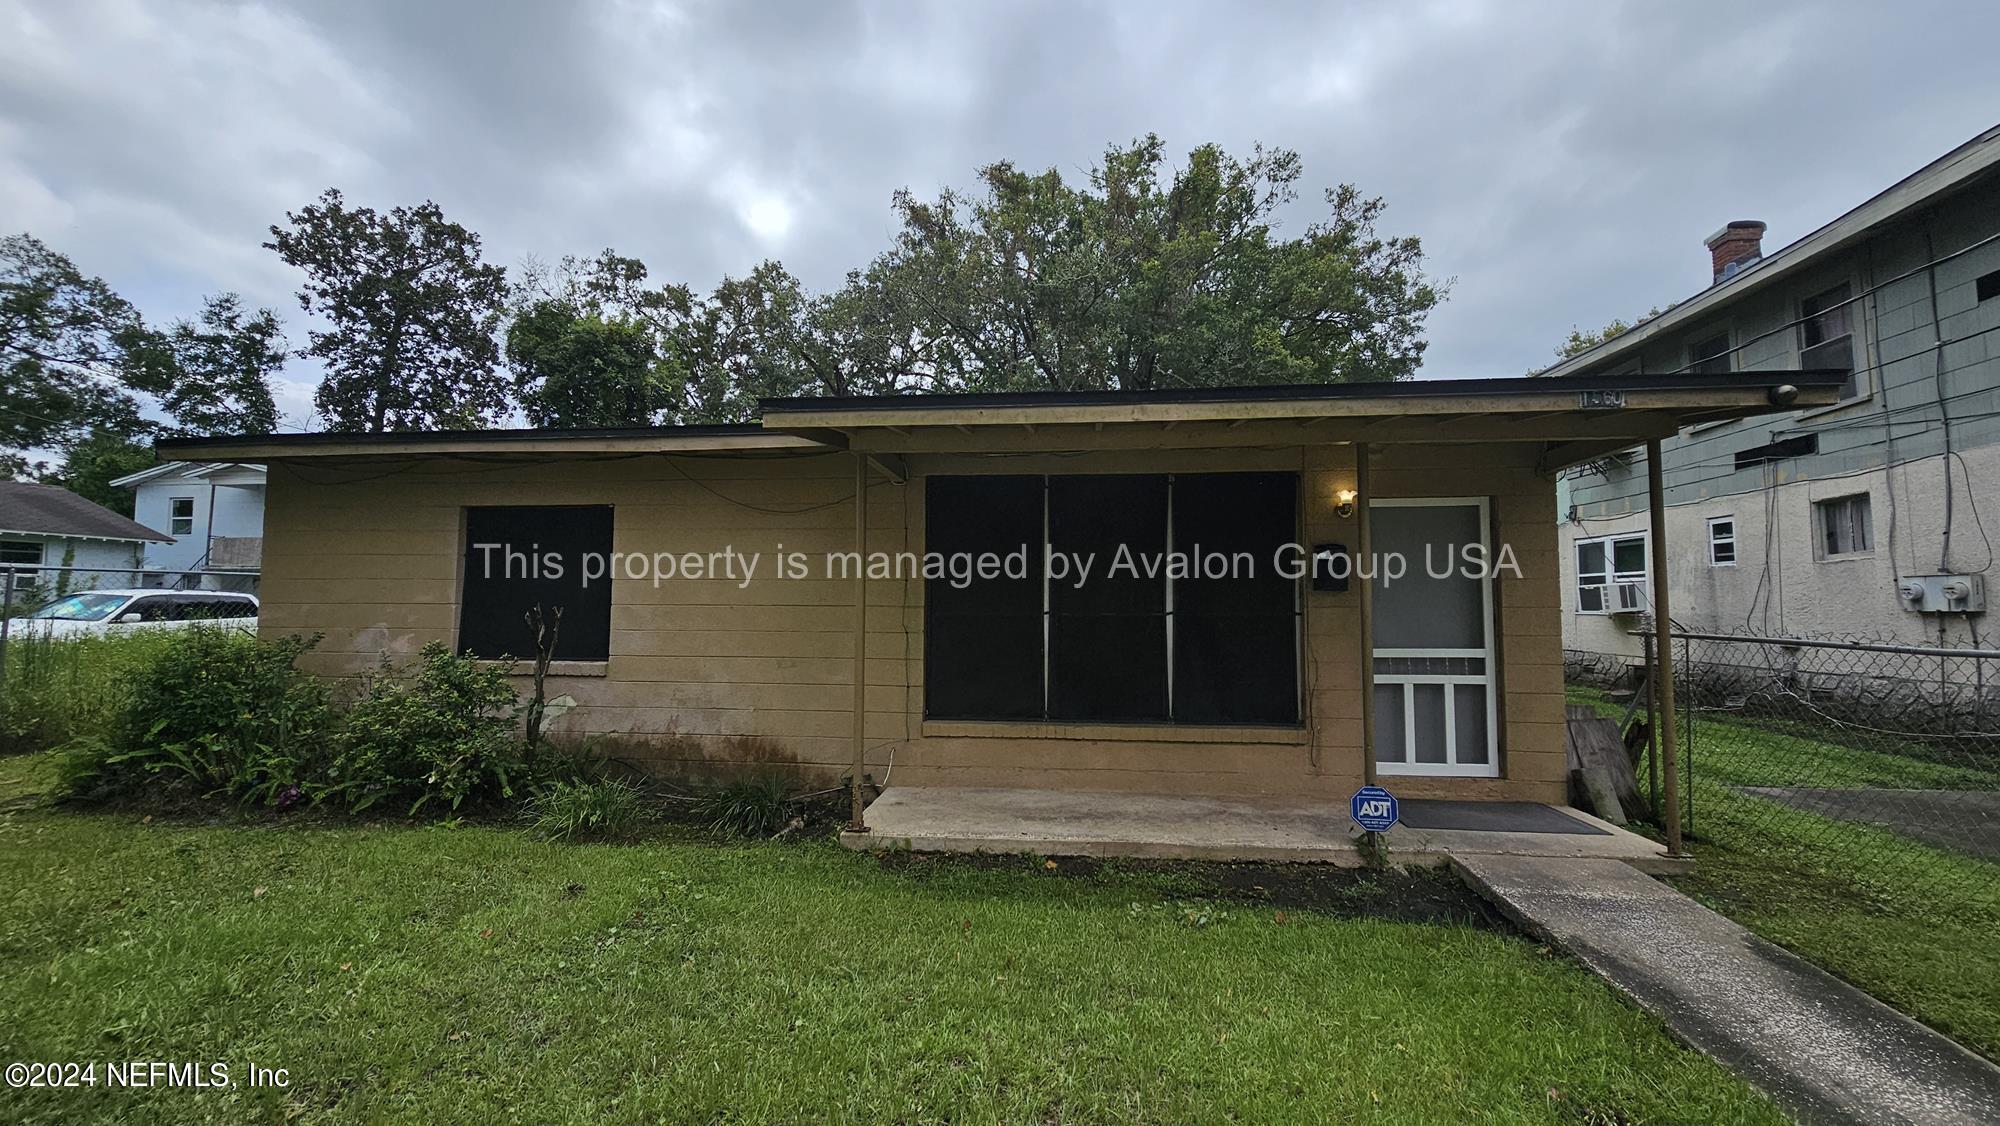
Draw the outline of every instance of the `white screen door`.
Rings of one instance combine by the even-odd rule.
[[[1406,573],[1391,582],[1382,574],[1373,583],[1373,630],[1375,753],[1378,773],[1493,777],[1499,774],[1495,735],[1494,662],[1488,510],[1485,498],[1380,499],[1370,504],[1372,546],[1379,560],[1401,555]],[[1466,546],[1477,545],[1482,551],[1468,559]]]

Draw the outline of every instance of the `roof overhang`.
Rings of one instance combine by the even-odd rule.
[[[823,444],[807,438],[770,431],[754,426],[651,427],[561,430],[541,429],[364,434],[328,433],[264,435],[212,438],[162,439],[157,446],[160,458],[172,462],[224,461],[257,464],[280,461],[443,456],[513,456],[546,458],[657,453],[737,452],[824,450]]]
[[[1846,373],[1835,371],[1751,371],[1736,373],[1573,378],[1556,383],[1530,378],[1210,389],[1167,392],[1111,392],[939,395],[767,400],[762,404],[765,428],[869,453],[1065,452],[1101,449],[1204,448],[1361,442],[1382,443],[1535,442],[1548,446],[1545,464],[1560,469],[1648,439],[1664,438],[1691,425],[1834,404]]]
[[[1557,469],[1697,424],[1834,404],[1846,373],[1837,371],[1755,371],[1738,373],[1574,378],[1558,382],[1527,378],[1195,389],[1153,392],[1044,392],[765,400],[762,425],[368,434],[301,434],[162,440],[158,453],[165,460],[252,463],[468,457],[554,460],[658,454],[791,454],[851,450],[865,454],[1065,452],[1380,443],[1534,442],[1545,445],[1544,464]]]

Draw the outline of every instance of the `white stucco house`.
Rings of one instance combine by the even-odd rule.
[[[168,537],[57,486],[0,480],[0,586],[11,585],[16,600],[81,589],[129,587],[133,584],[149,544],[167,541]]]
[[[112,481],[113,485],[135,491],[134,518],[140,523],[167,532],[166,541],[146,544],[140,585],[254,591],[261,562],[266,471],[262,466],[231,463],[199,463],[195,464],[164,464]]]
[[[1747,381],[1768,370],[1838,371],[1846,376],[1838,403],[1749,419],[1691,426],[1661,443],[1670,559],[1651,560],[1646,452],[1640,447],[1569,470],[1559,485],[1566,650],[1637,661],[1642,644],[1634,629],[1649,608],[1648,585],[1666,575],[1677,625],[1696,632],[1982,646],[1995,640],[1988,599],[2000,598],[2000,566],[1991,536],[2000,489],[2000,180],[2000,126],[1992,127],[1824,226],[1769,254],[1762,250],[1763,222],[1731,221],[1706,239],[1707,287],[1667,310],[1546,371],[1545,378],[1688,373],[1738,374]]]

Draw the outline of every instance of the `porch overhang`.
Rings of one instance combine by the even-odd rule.
[[[1531,442],[1545,444],[1544,465],[1556,470],[1702,423],[1832,405],[1847,372],[1798,370],[1561,379],[1520,378],[1202,389],[1142,392],[1043,392],[772,399],[762,402],[763,428],[837,447],[877,454],[957,453],[1219,448],[1352,442],[1385,443]]]

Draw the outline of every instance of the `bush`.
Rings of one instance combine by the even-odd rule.
[[[84,637],[53,639],[32,633],[10,637],[6,649],[5,688],[0,694],[0,754],[42,751],[82,739],[109,740],[138,674],[173,638],[160,632],[143,631],[114,637]]]
[[[793,799],[790,786],[785,779],[773,772],[723,784],[698,799],[694,807],[695,813],[710,829],[727,835],[749,837],[770,837],[787,823]]]
[[[528,804],[534,832],[549,840],[607,839],[628,836],[645,820],[647,811],[641,791],[631,785],[611,779],[558,781],[546,788]]]
[[[266,641],[233,629],[195,629],[165,633],[157,651],[130,673],[121,707],[106,736],[81,738],[58,767],[64,793],[74,796],[119,790],[149,775],[185,781],[199,795],[221,794],[273,804],[317,770],[334,718],[325,685],[297,669],[295,663],[318,639],[290,638]]]
[[[435,641],[424,647],[412,669],[398,670],[385,662],[382,673],[347,713],[345,731],[324,792],[357,813],[388,797],[412,797],[412,815],[434,800],[457,810],[466,800],[513,796],[509,778],[522,767],[522,747],[515,735],[519,704],[505,667],[454,654]]]

